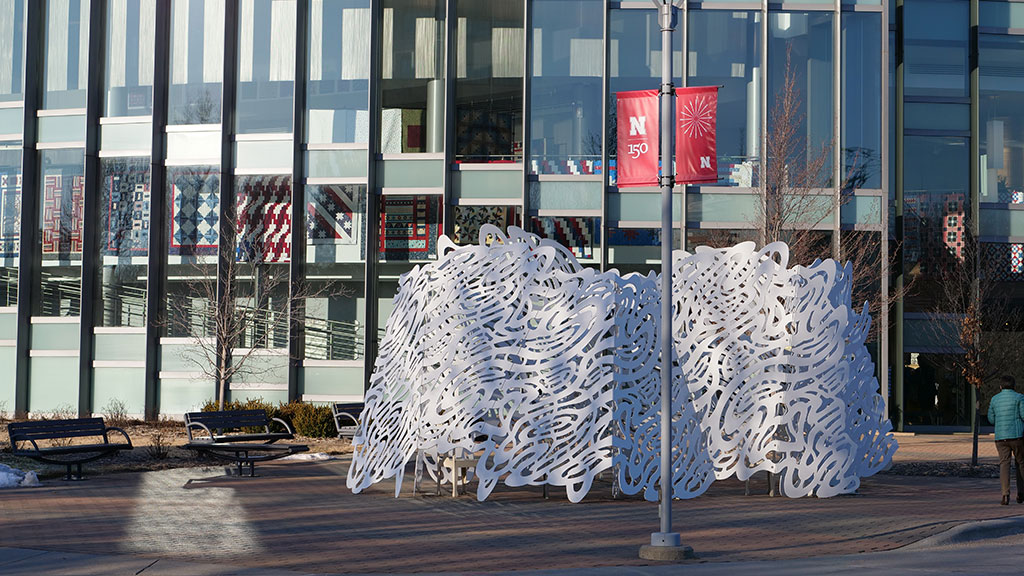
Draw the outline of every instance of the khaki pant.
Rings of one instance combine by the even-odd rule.
[[[999,458],[1000,470],[1000,477],[1003,496],[1010,496],[1009,477],[1011,454],[1015,461],[1016,473],[1017,494],[1018,498],[1024,497],[1024,438],[997,440],[996,445]]]

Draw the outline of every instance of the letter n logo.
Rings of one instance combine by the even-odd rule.
[[[633,117],[629,117],[630,131],[630,136],[646,135],[646,116]]]
[[[700,169],[711,169],[711,164],[709,156],[700,156]]]

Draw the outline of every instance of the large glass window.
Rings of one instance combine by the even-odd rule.
[[[0,307],[13,306],[17,305],[18,287],[18,261],[20,250],[21,194],[21,150],[8,150],[0,149]]]
[[[768,124],[767,177],[771,187],[773,177],[787,177],[790,186],[805,187],[831,186],[831,152],[834,146],[833,121],[834,100],[833,83],[834,58],[833,43],[833,15],[829,13],[772,13],[769,17],[769,44]],[[784,104],[789,97],[796,105],[789,108]]]
[[[236,131],[240,134],[265,133],[292,133],[295,56],[296,7],[294,0],[239,0],[238,61],[238,83],[236,107]]]
[[[661,81],[661,39],[656,10],[612,10],[609,14],[609,31],[610,39],[609,62],[608,144],[608,151],[610,163],[609,180],[614,185],[617,181],[616,159],[617,151],[616,115],[617,93],[624,91],[658,89]],[[683,71],[682,34],[674,34],[673,39],[676,43],[673,49],[673,72],[676,84],[681,85]]]
[[[156,0],[108,0],[107,7],[106,70],[105,85],[106,90],[105,117],[151,115],[155,44],[155,14]]]
[[[983,202],[1024,203],[1024,38],[1016,36],[981,35],[979,46],[980,74],[980,121],[981,137],[980,141],[982,165],[981,188]]]
[[[932,312],[939,303],[937,299],[942,292],[940,287],[944,275],[964,263],[964,245],[967,230],[969,174],[969,149],[967,138],[946,137],[906,136],[904,158],[904,272],[915,280],[915,290],[906,297],[906,311],[911,312]]]
[[[505,233],[510,226],[521,226],[521,208],[516,206],[488,206],[460,205],[454,207],[453,213],[454,219],[454,230],[453,239],[456,244],[463,245],[474,245],[480,242],[480,230],[483,225],[488,224],[495,226]],[[489,245],[491,240],[490,236],[484,239]]]
[[[83,245],[84,205],[85,200],[84,149],[50,150],[40,152],[41,170],[40,219],[41,263],[37,316],[80,316],[81,268]]]
[[[145,326],[146,311],[147,264],[151,199],[150,192],[150,158],[136,158],[111,158],[103,160],[100,193],[103,202],[100,207],[102,232],[100,250],[102,260],[101,275],[101,289],[103,308],[99,326]]]
[[[25,0],[9,0],[0,4],[0,102],[13,101],[19,101],[23,99],[24,85],[24,75],[25,39],[24,34],[25,12]],[[3,124],[0,124],[0,133],[4,133]]]
[[[381,153],[442,153],[445,107],[444,76],[445,49],[444,34],[445,27],[444,16],[445,2],[438,0],[382,0],[381,119]]]
[[[443,197],[434,195],[389,195],[381,197],[381,216],[379,240],[379,255],[381,260],[390,262],[394,261],[433,260],[437,259],[437,241],[442,232],[443,214]]]
[[[523,112],[522,107],[524,55],[523,0],[508,0],[501,2],[485,2],[465,0],[457,3],[456,64],[456,158],[463,162],[500,162],[521,161],[523,129]]]
[[[370,50],[369,30],[371,26],[369,0],[309,0],[307,108],[307,142],[312,143],[366,143],[368,139],[369,120],[368,105],[369,98]]]
[[[214,166],[168,167],[168,196],[169,226],[167,304],[169,318],[175,318],[167,326],[167,335],[180,337],[213,335],[213,298],[208,297],[215,292],[219,233],[220,201],[220,179],[219,168]]]
[[[604,73],[603,46],[604,11],[600,0],[533,0],[532,28],[530,38],[532,44],[530,121],[531,125],[530,174],[600,174],[602,122],[602,78]]]
[[[86,107],[86,89],[88,81],[88,70],[89,0],[46,0],[45,33],[45,48],[42,109],[74,109]]]
[[[968,65],[969,3],[961,0],[906,0],[904,8],[904,83],[906,96],[940,97],[968,97]]]
[[[172,4],[170,67],[171,76],[168,97],[168,123],[175,125],[204,124],[215,124],[221,121],[221,96],[223,71],[224,19],[224,0],[175,0]]]
[[[877,14],[856,12],[842,14],[842,64],[841,95],[842,101],[841,142],[843,165],[843,176],[845,187],[852,189],[861,188],[881,189],[881,109],[882,103],[881,80],[881,16]]]
[[[716,141],[720,183],[748,187],[758,185],[758,171],[761,129],[761,96],[763,77],[761,66],[761,13],[752,12],[694,11],[689,15],[690,35],[689,56],[687,62],[688,86],[719,85],[719,91]]]
[[[306,187],[306,214],[307,218],[305,284],[308,289],[305,308],[305,358],[327,360],[357,360],[362,358],[364,348],[365,320],[362,300],[366,241],[366,185],[319,185]]]
[[[532,217],[531,221],[531,231],[543,238],[551,239],[563,246],[575,255],[579,260],[600,260],[601,228],[601,219],[590,217],[556,216]]]

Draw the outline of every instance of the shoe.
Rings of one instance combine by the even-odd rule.
[[[1001,503],[1003,505],[1008,505],[1009,503],[1009,497],[1008,495],[1004,495],[1002,498]]]

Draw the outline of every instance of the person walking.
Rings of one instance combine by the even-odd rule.
[[[995,425],[995,441],[999,458],[1002,495],[1001,505],[1008,505],[1010,496],[1009,471],[1011,457],[1015,460],[1017,485],[1017,503],[1024,503],[1024,451],[1024,396],[1015,391],[1015,380],[1010,374],[1000,377],[1002,390],[991,399],[988,412],[988,419]]]

